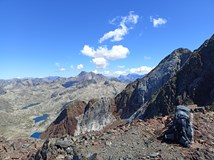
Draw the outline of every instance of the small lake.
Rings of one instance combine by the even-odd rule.
[[[45,120],[50,116],[48,114],[44,114],[44,115],[37,117],[33,119],[35,123],[37,123],[41,121]]]
[[[30,137],[35,138],[39,138],[42,133],[43,132],[37,132],[33,133]]]

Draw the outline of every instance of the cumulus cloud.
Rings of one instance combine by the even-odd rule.
[[[106,33],[99,39],[99,43],[101,43],[105,41],[106,40],[111,39],[112,42],[117,41],[121,41],[126,34],[128,34],[128,32],[131,28],[132,30],[132,25],[134,25],[138,22],[139,16],[133,13],[135,12],[131,11],[128,16],[122,17],[119,18],[119,17],[114,18],[111,22],[111,24],[115,24],[115,20],[116,21],[119,19],[121,19],[119,24],[119,28],[116,29],[112,31],[110,31]]]
[[[77,64],[77,69],[80,70],[84,68],[83,64],[79,64],[78,66]]]
[[[130,73],[134,73],[142,75],[145,74],[149,73],[153,68],[151,67],[146,66],[142,66],[138,68],[132,68],[130,69]]]
[[[163,25],[167,23],[167,20],[163,18],[153,18],[151,15],[150,20],[153,24],[153,27],[157,27],[161,25]]]
[[[87,45],[84,45],[83,50],[82,48],[81,53],[87,56],[95,58],[99,58],[102,57],[109,60],[114,60],[126,58],[128,53],[129,53],[129,49],[121,45],[116,45],[114,46],[110,49],[109,49],[105,46],[101,46],[96,49],[93,48]]]
[[[122,59],[126,58],[129,53],[129,49],[121,45],[116,45],[109,49],[105,46],[101,46],[96,49],[93,49],[95,48],[88,46],[90,45],[85,45],[81,51],[81,53],[87,56],[92,57],[93,57],[92,61],[96,66],[98,68],[106,68],[108,64],[108,60],[115,60]]]
[[[107,60],[106,59],[102,57],[100,57],[92,59],[92,61],[96,66],[98,68],[106,68],[108,64]]]

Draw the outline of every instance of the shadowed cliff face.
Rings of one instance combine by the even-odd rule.
[[[200,49],[195,50],[193,54],[185,64],[181,70],[172,78],[171,78],[169,82],[163,86],[163,88],[159,90],[157,94],[153,96],[152,100],[149,102],[148,107],[145,113],[142,117],[147,118],[153,117],[159,115],[166,115],[171,113],[174,111],[174,107],[179,104],[197,104],[198,106],[213,105],[214,101],[214,34],[210,39],[204,42],[205,43],[198,48]]]
[[[115,99],[117,107],[117,112],[120,116],[122,118],[128,118],[135,112],[144,104],[148,101],[149,101],[153,94],[158,90],[172,77],[177,73],[186,61],[190,56],[192,54],[190,50],[181,48],[172,52],[171,54],[161,61],[157,67],[151,71],[148,75],[141,79],[139,79],[134,82],[129,84]]]

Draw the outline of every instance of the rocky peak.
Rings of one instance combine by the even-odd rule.
[[[184,48],[180,48],[174,51],[160,62],[157,67],[154,68],[151,72],[141,79],[139,79],[130,84],[115,98],[117,107],[117,112],[120,116],[122,118],[128,118],[144,104],[148,101],[149,101],[153,94],[158,90],[172,77],[180,70],[183,65],[190,56],[193,53],[189,50]]]
[[[63,87],[68,88],[75,85],[86,86],[92,83],[96,84],[97,83],[108,80],[109,79],[101,74],[96,74],[92,72],[88,72],[82,71],[80,74],[75,77],[73,77],[68,80],[63,84],[62,83]]]
[[[195,104],[199,106],[213,105],[214,103],[214,44],[214,35],[208,40],[206,41],[196,50],[194,52],[179,72],[178,72],[155,94],[148,104],[148,108],[143,116],[145,118],[153,117],[159,115],[166,115],[171,113],[174,111],[174,107],[179,104],[187,104],[185,105]]]
[[[75,80],[82,81],[92,80],[92,79],[97,81],[106,80],[107,78],[101,74],[96,74],[92,72],[88,72],[82,71],[79,75],[75,77],[77,79]]]

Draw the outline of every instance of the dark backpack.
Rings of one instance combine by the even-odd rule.
[[[191,120],[190,109],[182,105],[180,105],[176,107],[175,111],[175,115],[173,120],[169,128],[168,132],[166,132],[165,137],[166,140],[172,140],[176,141],[181,144],[181,145],[185,147],[189,147],[192,141],[193,135],[193,130]]]

